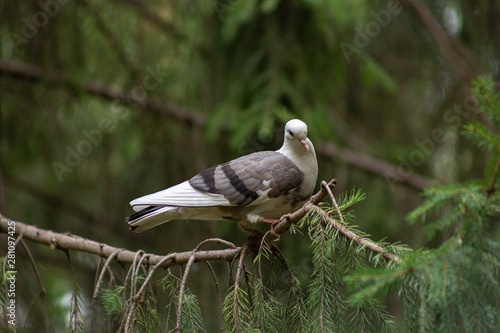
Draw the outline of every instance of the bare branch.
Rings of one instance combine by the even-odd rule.
[[[236,327],[240,330],[240,320],[237,309],[239,305],[238,299],[238,291],[240,287],[241,279],[241,275],[244,269],[244,261],[246,254],[249,250],[248,243],[243,246],[237,268],[234,286],[233,305],[233,314],[235,322]]]
[[[112,252],[110,256],[108,257],[101,270],[101,272],[97,281],[95,284],[95,288],[93,296],[93,303],[97,300],[98,292],[105,273],[107,269],[111,262],[120,251],[120,249],[116,249],[116,250]]]
[[[70,234],[57,233],[52,231],[42,229],[19,222],[15,222],[17,236],[22,233],[24,238],[33,241],[47,245],[54,249],[72,250],[90,253],[103,257],[109,257],[115,250],[119,251],[116,257],[117,261],[124,264],[133,264],[136,252],[118,248]],[[193,251],[188,252],[172,253],[166,256],[162,256],[153,254],[147,254],[146,264],[155,265],[162,261],[161,268],[166,268],[187,263]],[[234,249],[213,250],[207,251],[198,251],[195,256],[195,262],[215,260],[222,260],[231,261],[242,249],[238,247]],[[5,234],[8,230],[8,223],[9,219],[0,214],[0,232]]]
[[[53,72],[46,71],[42,68],[30,64],[14,61],[8,61],[0,60],[0,72],[25,79],[37,80],[42,80],[46,83],[61,86],[67,89],[78,91],[83,90],[92,95],[98,96],[102,98],[126,104],[135,104],[147,110],[159,113],[173,118],[179,121],[201,127],[206,123],[206,118],[203,114],[192,111],[181,106],[160,98],[151,98],[147,96],[137,96],[130,91],[124,91],[117,87],[109,86],[97,81],[78,84],[64,76]]]
[[[418,190],[421,190],[433,184],[434,180],[409,171],[373,157],[345,148],[340,148],[336,145],[332,143],[328,143],[318,148],[318,152],[324,156],[328,157],[341,159],[353,166],[360,168],[394,181],[404,183]]]
[[[221,329],[221,332],[223,332],[223,325],[222,304],[222,300],[221,296],[219,283],[215,271],[210,263],[207,260],[206,265],[208,266],[214,280],[215,287],[215,291],[217,296],[217,307],[219,314],[219,321]]]
[[[180,286],[177,314],[176,328],[175,331],[181,332],[181,327],[183,307],[183,303],[185,290],[189,273],[193,263],[194,263],[196,251],[197,253],[203,245],[210,243],[220,243],[230,247],[234,249],[236,247],[233,243],[217,238],[211,238],[203,241],[193,250],[185,269]],[[210,269],[212,267],[209,265]]]
[[[433,36],[443,56],[468,86],[473,78],[479,74],[479,71],[476,64],[477,62],[472,56],[470,51],[462,44],[459,41],[447,34],[432,14],[425,2],[420,0],[403,0],[407,5],[414,9],[417,15]]]
[[[39,289],[38,298],[39,296],[42,302],[43,312],[44,325],[45,332],[50,332],[49,325],[49,319],[47,307],[46,296],[47,292],[44,286],[39,272],[34,258],[31,252],[26,244],[22,238],[20,238],[20,242],[28,257],[30,263],[35,274],[35,275]],[[31,304],[28,308],[27,314],[28,314],[26,319],[29,318],[29,314],[37,299],[37,296],[32,300]]]
[[[194,263],[195,254],[197,250],[198,249],[195,249],[186,266],[182,279],[180,286],[177,313],[176,327],[175,331],[180,332],[182,332],[181,327],[182,317],[183,307],[183,303],[184,295],[186,287],[188,275],[193,263]]]

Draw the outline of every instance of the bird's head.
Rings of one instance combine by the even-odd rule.
[[[285,142],[287,141],[292,142],[297,141],[309,152],[311,151],[310,142],[307,137],[307,125],[302,121],[298,119],[293,119],[288,121],[285,127]]]

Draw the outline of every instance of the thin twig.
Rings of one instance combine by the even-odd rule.
[[[197,247],[192,251],[192,255],[189,260],[186,266],[180,286],[178,305],[177,314],[177,318],[175,331],[181,332],[181,323],[183,308],[183,302],[186,285],[188,276],[193,263],[195,262],[195,258],[196,253],[201,249],[201,247],[209,243],[221,243],[234,249],[237,247],[233,243],[217,238],[209,238],[199,243]]]
[[[124,329],[127,333],[131,331],[131,323],[135,313],[137,309],[137,302],[141,296],[148,284],[156,270],[162,266],[164,262],[169,261],[167,260],[172,260],[172,255],[166,255],[162,260],[152,267],[138,292],[130,299],[131,303],[129,312],[126,320],[125,329]]]
[[[95,302],[95,291],[92,300],[92,309],[90,323],[90,332],[93,332],[94,328],[94,324],[96,311],[97,307],[97,302]],[[100,257],[97,266],[95,274],[94,282],[94,286],[95,286],[99,283],[99,279],[101,275],[102,271],[98,270],[101,266],[101,264],[104,260],[104,258]]]
[[[134,256],[134,260],[128,273],[124,285],[126,285],[129,274],[131,271],[130,278],[130,295],[128,299],[129,303],[128,316],[127,314],[124,329],[125,333],[131,332],[133,328],[133,321],[136,317],[135,315],[138,309],[137,304],[140,298],[139,294],[135,292],[138,272],[139,267],[138,263],[141,262],[145,254],[144,250],[138,250]],[[143,283],[140,290],[144,291],[143,290],[144,285]],[[126,290],[124,290],[124,297],[126,293]]]
[[[258,270],[258,276],[261,280],[262,278],[262,260],[261,254],[262,256],[262,251],[266,251],[266,250],[270,251],[270,247],[269,247],[272,242],[268,241],[268,237],[269,239],[273,233],[272,229],[271,229],[264,234],[259,245],[259,252]]]
[[[340,210],[336,200],[330,188],[326,182],[322,180],[321,185],[323,187],[324,187],[328,194],[336,210],[340,220],[345,223],[344,217],[343,216]]]
[[[223,316],[221,311],[222,307],[222,300],[221,296],[219,283],[215,271],[210,263],[209,261],[205,262],[209,269],[211,273],[214,280],[215,286],[215,291],[217,296],[217,300],[219,313],[219,319],[221,331],[222,332],[224,331],[223,326]]]
[[[244,269],[244,261],[246,254],[248,250],[248,243],[243,246],[238,264],[237,270],[236,273],[234,287],[233,310],[233,314],[235,322],[235,324],[238,328],[240,325],[240,320],[237,309],[238,305],[238,291],[240,287],[241,277],[241,275]]]
[[[96,282],[94,291],[93,296],[93,303],[97,298],[98,292],[105,273],[112,260],[114,259],[121,250],[120,249],[116,249],[107,259],[103,266],[101,270],[101,272]]]
[[[131,268],[132,272],[130,284],[130,299],[133,299],[135,295],[136,285],[139,267],[138,262],[142,261],[142,259],[145,253],[143,250],[138,250],[135,257]]]
[[[78,310],[78,287],[76,275],[73,262],[71,259],[70,254],[68,250],[65,251],[69,265],[73,283],[73,291],[71,308],[70,310],[69,329],[71,332],[75,332],[79,331],[78,326],[78,319],[79,321],[78,315],[79,311]],[[72,328],[72,324],[74,325]]]
[[[193,252],[193,254],[187,264],[181,281],[179,293],[178,304],[177,312],[176,327],[175,331],[182,333],[181,326],[183,307],[183,300],[186,287],[187,280],[189,273],[190,270],[195,260],[195,258],[196,248]]]
[[[48,313],[46,299],[46,290],[43,285],[40,274],[39,272],[33,256],[31,252],[26,244],[23,239],[20,238],[20,242],[28,257],[30,263],[35,274],[36,279],[40,290],[38,294],[42,301],[42,305],[44,314],[43,319],[44,317],[44,327],[46,332],[50,332],[49,323]],[[28,310],[27,318],[29,318],[29,312],[32,310]],[[36,299],[37,298],[33,298],[33,305]]]

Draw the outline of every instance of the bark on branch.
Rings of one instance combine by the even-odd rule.
[[[319,147],[318,152],[323,155],[331,158],[340,159],[355,167],[380,175],[389,180],[406,184],[418,190],[422,190],[426,187],[432,185],[435,181],[429,178],[420,175],[412,171],[396,166],[375,158],[347,148],[341,148],[331,142]]]
[[[134,264],[137,259],[137,252],[118,248],[68,233],[58,233],[48,230],[41,229],[21,222],[14,221],[16,237],[22,234],[22,238],[47,245],[54,249],[71,250],[89,253],[106,258],[112,257],[119,262],[125,264]],[[198,262],[218,260],[231,261],[242,251],[243,247],[235,247],[229,243],[225,244],[231,248],[216,250],[200,251],[199,247],[191,251],[169,254],[164,256],[153,254],[143,255],[143,263],[164,268],[185,264],[189,262]],[[319,192],[312,196],[301,208],[294,212],[283,216],[280,221],[274,228],[275,233],[281,234],[287,230],[295,223],[299,222],[311,209],[317,214],[324,211],[317,206],[328,193],[332,198],[331,189],[337,184],[334,178],[329,183],[323,182]],[[375,252],[381,253],[388,259],[400,263],[400,258],[392,254],[387,255],[387,251],[369,239],[357,236],[353,231],[345,232],[346,227],[338,223],[333,225],[339,229],[344,236]],[[12,221],[0,214],[0,233],[9,233],[9,226],[12,227]],[[335,222],[333,218],[326,215],[321,216],[327,218]]]
[[[118,262],[131,265],[136,257],[136,252],[118,248],[68,233],[58,233],[48,230],[41,229],[21,222],[15,221],[15,234],[18,235],[22,234],[23,239],[26,239],[43,244],[48,245],[53,249],[71,250],[89,253],[106,258],[112,255],[116,252],[115,258]],[[171,253],[165,256],[153,254],[147,254],[146,264],[155,265],[161,261],[166,260],[161,267],[166,268],[187,263],[193,252],[192,251],[177,253]],[[228,248],[230,249],[203,251],[197,251],[195,255],[195,261],[224,260],[232,260],[241,250],[241,248]],[[7,233],[10,220],[0,214],[0,233]]]

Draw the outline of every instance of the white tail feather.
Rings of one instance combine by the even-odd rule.
[[[230,206],[230,204],[226,198],[222,195],[205,192],[195,189],[189,184],[189,180],[161,191],[138,198],[130,202],[130,203],[136,211],[136,206],[140,206],[139,210],[152,205],[159,205],[183,207],[198,207],[221,206]]]

